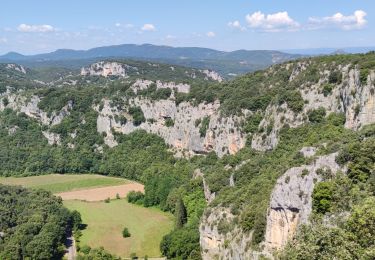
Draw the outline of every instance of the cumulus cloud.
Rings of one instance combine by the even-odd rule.
[[[156,27],[152,24],[144,24],[141,29],[143,31],[156,31]]]
[[[316,29],[334,27],[346,30],[360,29],[364,27],[367,23],[367,21],[365,18],[367,14],[362,10],[358,10],[353,13],[353,14],[346,16],[339,12],[331,16],[323,17],[310,17],[309,20],[309,25],[310,29]]]
[[[214,32],[210,31],[206,33],[206,36],[211,38],[216,36],[216,34]]]
[[[274,32],[286,30],[290,31],[299,29],[299,23],[293,20],[288,14],[288,12],[279,12],[271,14],[265,14],[259,11],[252,14],[246,15],[246,20],[249,27],[255,29],[263,31]]]
[[[23,32],[51,32],[55,31],[55,28],[53,26],[45,24],[46,25],[36,25],[20,24],[17,28],[18,31]]]
[[[242,31],[245,31],[246,29],[246,28],[242,26],[238,20],[231,22],[228,23],[228,27],[230,27],[230,28]]]

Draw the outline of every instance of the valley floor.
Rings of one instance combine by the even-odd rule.
[[[119,178],[88,174],[78,175],[64,174],[53,174],[49,175],[26,177],[14,177],[0,178],[0,183],[10,185],[19,185],[30,188],[41,188],[53,192],[56,196],[60,196],[64,201],[64,205],[70,210],[78,210],[81,214],[83,223],[88,226],[82,231],[82,236],[80,239],[80,246],[88,245],[93,248],[102,247],[106,250],[115,255],[123,257],[128,257],[133,253],[140,257],[160,257],[161,253],[159,247],[162,237],[170,232],[173,228],[174,221],[172,215],[161,211],[155,208],[147,208],[129,203],[125,198],[128,192],[132,190],[143,192],[144,188],[142,184]],[[126,226],[129,230],[131,237],[127,238],[122,238],[122,231]],[[104,202],[106,198],[111,198],[110,202]],[[116,199],[117,193],[121,199]]]

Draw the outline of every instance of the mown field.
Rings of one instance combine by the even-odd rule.
[[[87,225],[86,229],[82,231],[81,245],[88,245],[92,247],[98,247],[102,246],[110,252],[116,255],[124,257],[129,257],[131,253],[135,253],[140,257],[147,255],[150,257],[157,257],[161,256],[159,247],[162,237],[171,231],[173,227],[173,218],[171,214],[166,213],[154,208],[146,208],[128,203],[125,198],[117,200],[113,200],[109,203],[99,202],[85,202],[74,200],[64,201],[64,205],[71,210],[78,210],[81,214],[83,222]],[[122,231],[124,227],[128,227],[131,237],[127,238],[122,238]]]
[[[53,193],[66,192],[68,191],[81,190],[89,188],[93,188],[111,186],[126,184],[130,182],[126,179],[110,177],[100,175],[88,174],[73,175],[71,174],[50,174],[48,175],[35,176],[27,177],[0,177],[0,183],[10,185],[20,185],[29,188],[39,188],[47,190]]]
[[[82,232],[80,246],[87,245],[94,247],[103,247],[111,253],[118,256],[125,257],[129,257],[131,253],[135,253],[141,257],[147,255],[150,257],[157,257],[161,256],[159,247],[162,237],[168,233],[173,229],[174,221],[172,215],[155,208],[148,208],[128,203],[125,198],[126,194],[122,194],[118,189],[124,189],[126,193],[134,187],[137,191],[143,185],[124,179],[91,174],[77,175],[66,174],[62,175],[58,174],[27,177],[0,177],[0,183],[10,185],[19,185],[30,188],[41,188],[52,192],[56,194],[65,194],[71,192],[68,200],[64,200],[64,205],[71,210],[76,210],[80,212],[82,217],[83,223],[87,225]],[[121,199],[112,199],[108,204],[102,200],[108,197],[114,198],[113,191],[121,193]],[[122,238],[122,231],[124,227],[128,228],[132,236],[128,238]],[[93,199],[97,201],[82,201],[82,193],[86,193],[87,200]],[[73,196],[77,193],[77,199]]]

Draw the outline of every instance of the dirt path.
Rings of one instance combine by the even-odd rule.
[[[113,199],[116,198],[116,194],[119,194],[120,197],[123,198],[131,191],[139,191],[144,192],[144,185],[137,183],[131,183],[127,184],[115,186],[96,188],[68,192],[58,193],[54,195],[59,196],[64,200],[73,200],[96,201],[101,201],[109,198]]]
[[[76,247],[75,240],[72,233],[68,233],[66,238],[65,245],[66,246],[65,255],[64,259],[71,260],[75,260],[76,258]]]

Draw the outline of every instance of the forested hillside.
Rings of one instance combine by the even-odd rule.
[[[53,196],[48,192],[43,190],[31,191],[18,187],[13,187],[0,185],[0,259],[58,259],[62,257],[64,253],[64,243],[66,238],[66,234],[71,230],[76,223],[73,218],[73,214],[63,207],[61,199]]]
[[[374,197],[375,91],[375,53],[362,55],[339,55],[302,59],[277,65],[227,81],[221,82],[210,72],[158,64],[112,60],[95,63],[82,69],[79,75],[32,88],[18,86],[18,77],[1,85],[5,89],[0,98],[0,172],[2,176],[22,176],[55,173],[97,173],[136,180],[145,184],[145,196],[135,194],[129,201],[149,207],[154,206],[176,214],[176,228],[161,242],[161,252],[170,259],[249,259],[258,256],[274,259],[374,259]]]

